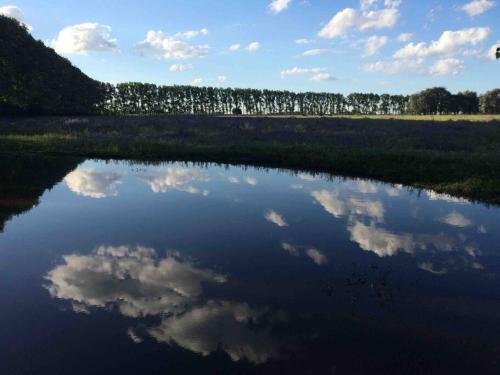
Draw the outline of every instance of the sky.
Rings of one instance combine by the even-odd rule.
[[[500,60],[495,60],[494,51],[500,44],[500,1],[490,0],[167,0],[14,0],[5,4],[0,1],[0,13],[16,18],[26,24],[33,36],[55,49],[92,78],[113,83],[136,81],[168,85],[174,84],[344,93],[361,92],[408,94],[433,86],[444,86],[451,91],[474,90],[481,93],[500,86]]]

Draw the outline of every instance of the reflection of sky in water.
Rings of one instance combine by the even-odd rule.
[[[156,344],[174,351],[175,346],[204,359],[222,351],[231,362],[257,365],[301,355],[320,356],[321,350],[303,349],[332,334],[328,324],[317,317],[349,315],[355,305],[357,314],[383,317],[389,325],[395,317],[379,307],[388,303],[405,325],[468,334],[487,324],[494,338],[500,327],[488,325],[500,309],[498,275],[499,210],[430,191],[416,192],[397,185],[284,172],[175,163],[154,166],[87,161],[80,166],[40,199],[40,204],[31,211],[9,221],[0,237],[0,268],[6,281],[0,288],[12,311],[24,311],[31,299],[37,301],[49,326],[58,328],[59,321],[84,319],[99,332],[112,334],[142,349]],[[328,342],[339,351],[348,350],[350,337],[342,338],[343,346]],[[24,317],[31,330],[45,320]],[[16,330],[0,322],[6,338]],[[105,316],[120,316],[113,324],[104,325]],[[4,322],[9,322],[10,309],[5,310]]]

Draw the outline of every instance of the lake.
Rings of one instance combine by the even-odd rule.
[[[419,191],[384,183],[271,169],[186,163],[149,164],[68,159],[3,159],[1,164],[0,203],[0,374],[52,373],[167,373],[378,374],[433,373],[495,373],[500,363],[500,209],[429,191]]]

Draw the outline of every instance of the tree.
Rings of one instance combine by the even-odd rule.
[[[500,114],[500,89],[496,89],[487,92],[480,97],[480,108],[482,113],[489,114]]]

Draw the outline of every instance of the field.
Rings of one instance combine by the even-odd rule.
[[[420,189],[428,189],[490,203],[500,203],[500,116],[480,116],[432,116],[313,117],[287,116],[259,117],[134,116],[122,117],[34,117],[4,118],[0,120],[0,153],[7,155],[41,154],[110,159],[131,159],[147,161],[182,160],[254,165],[331,173],[339,175],[371,178],[393,183],[398,183]]]

